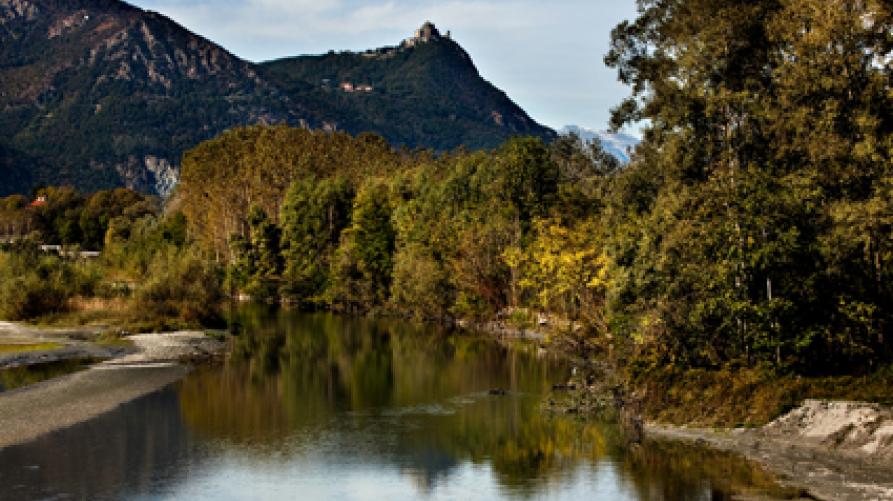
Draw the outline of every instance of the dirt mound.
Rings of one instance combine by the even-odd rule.
[[[873,457],[893,460],[893,408],[877,404],[836,401],[806,400],[803,405],[763,427],[762,432],[769,437],[782,437],[788,440],[802,441],[806,445],[813,445]]]

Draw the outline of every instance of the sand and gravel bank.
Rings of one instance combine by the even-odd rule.
[[[222,354],[225,348],[224,343],[209,337],[202,332],[182,332],[128,336],[129,343],[122,347],[104,346],[88,341],[93,333],[82,330],[43,330],[17,324],[1,323],[0,328],[0,343],[27,343],[52,341],[61,346],[52,350],[10,354],[0,357],[0,368],[24,366],[58,360],[80,358],[105,359],[86,370],[0,394],[0,448],[27,442],[47,433],[85,421],[111,410],[118,406],[164,387],[184,377],[189,371],[189,363],[211,359]]]

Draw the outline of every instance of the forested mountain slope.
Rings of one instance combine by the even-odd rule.
[[[145,11],[116,0],[0,0],[0,168],[0,195],[29,190],[35,186],[68,184],[86,190],[124,186],[144,192],[167,195],[178,180],[180,157],[185,150],[234,126],[275,123],[358,132],[377,131],[396,144],[447,149],[462,145],[474,148],[495,146],[514,134],[533,134],[549,138],[554,132],[535,123],[502,93],[480,78],[466,53],[456,43],[439,37],[402,48],[394,64],[359,54],[300,58],[261,66],[243,60],[159,14]],[[343,92],[324,87],[316,76],[332,60],[340,77],[373,82],[376,86],[371,92]]]
[[[70,184],[87,190],[125,185],[146,192],[167,193],[177,179],[177,164],[182,151],[231,127],[245,123],[297,121],[308,116],[303,107],[260,78],[254,66],[156,13],[143,11],[116,0],[0,0],[0,127],[4,132],[2,140],[19,152],[12,155],[12,167],[27,172],[33,184]],[[16,189],[3,186],[0,191],[10,192]]]
[[[413,37],[404,41],[400,46],[382,48],[361,53],[348,52],[290,58],[263,63],[264,74],[290,96],[307,97],[321,109],[336,110],[346,129],[352,132],[369,130],[379,133],[394,145],[421,146],[442,150],[463,146],[471,148],[494,148],[514,135],[530,135],[546,138],[555,138],[554,132],[535,122],[503,92],[482,78],[470,57],[460,45],[428,23]]]

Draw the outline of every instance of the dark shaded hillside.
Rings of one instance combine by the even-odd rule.
[[[166,193],[176,180],[177,164],[182,151],[230,127],[247,123],[286,121],[296,123],[305,116],[300,105],[280,95],[276,88],[259,78],[253,66],[160,15],[143,11],[115,0],[0,0],[0,127],[7,135],[7,141],[16,149],[46,161],[38,164],[21,165],[25,160],[17,158],[18,167],[30,170],[35,183],[70,184],[89,189],[125,186],[147,192]],[[5,184],[0,193],[13,191]]]
[[[5,193],[23,193],[27,192],[32,183],[29,171],[23,165],[26,156],[7,148],[0,144],[0,194]]]
[[[549,139],[555,136],[553,131],[535,122],[503,92],[482,78],[468,54],[456,42],[439,34],[432,25],[426,25],[432,36],[424,40],[411,40],[398,47],[389,47],[363,53],[330,53],[325,55],[288,58],[262,64],[266,76],[291,96],[308,96],[317,105],[341,111],[343,125],[350,131],[373,130],[397,145],[430,147],[439,150],[447,150],[462,145],[472,148],[493,148],[512,136],[531,135]],[[372,87],[349,92],[341,88],[343,84]]]

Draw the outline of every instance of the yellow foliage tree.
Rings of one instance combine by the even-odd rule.
[[[526,296],[539,308],[546,312],[558,314],[574,321],[581,321],[601,331],[605,330],[604,313],[605,297],[609,281],[609,259],[604,249],[600,247],[598,240],[598,229],[594,221],[588,220],[569,227],[561,224],[558,219],[539,219],[534,222],[534,240],[524,249],[517,246],[509,247],[503,254],[503,258],[508,266],[518,271],[521,278],[519,284]]]

